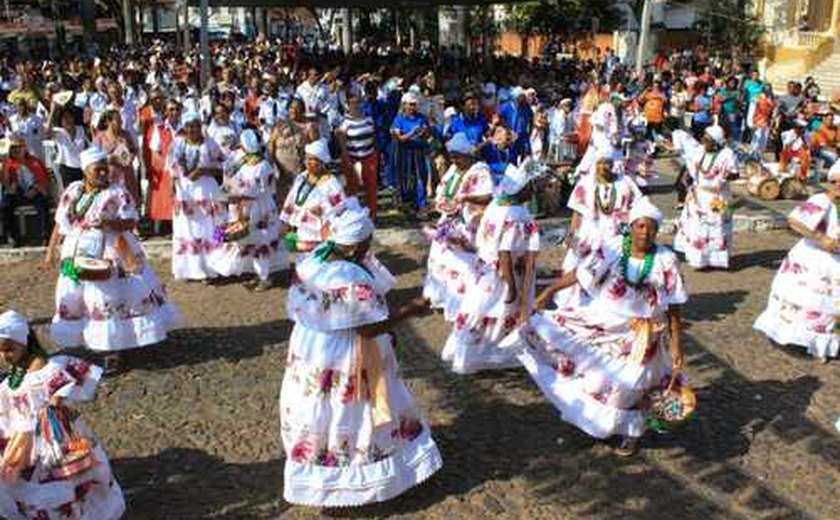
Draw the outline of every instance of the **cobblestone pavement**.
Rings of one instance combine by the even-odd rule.
[[[521,369],[459,378],[446,372],[438,356],[448,329],[438,314],[410,321],[398,330],[403,373],[431,423],[445,460],[443,471],[418,488],[391,502],[355,510],[320,511],[286,505],[281,498],[283,460],[279,437],[277,400],[291,323],[285,318],[285,289],[254,294],[235,284],[212,288],[194,284],[171,284],[171,293],[185,314],[184,327],[162,346],[134,353],[128,360],[129,372],[103,381],[96,401],[83,410],[104,442],[129,502],[129,519],[348,518],[662,518],[669,514],[689,518],[835,518],[840,506],[840,434],[831,426],[840,412],[840,367],[837,362],[821,366],[794,349],[773,347],[751,330],[751,322],[763,307],[775,268],[796,238],[784,231],[737,235],[734,265],[730,272],[686,272],[691,299],[686,311],[688,373],[700,396],[699,416],[677,435],[646,437],[643,453],[629,461],[615,458],[608,444],[595,442],[562,422]],[[13,305],[44,326],[51,315],[55,274],[32,264],[7,264],[0,282],[0,309]],[[392,294],[394,302],[417,295],[422,277],[423,250],[406,247],[380,252],[380,257],[399,277],[399,288]],[[559,250],[541,256],[544,268],[558,266]],[[155,263],[158,272],[167,279],[168,264]]]

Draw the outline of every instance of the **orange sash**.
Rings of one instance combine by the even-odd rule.
[[[358,334],[356,346],[354,374],[356,382],[354,397],[359,400],[367,399],[371,402],[372,415],[374,426],[385,424],[392,420],[389,404],[387,384],[384,376],[382,356],[375,338],[368,338]]]

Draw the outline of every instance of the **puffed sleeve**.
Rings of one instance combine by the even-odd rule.
[[[802,224],[810,231],[817,231],[823,223],[827,221],[828,214],[828,210],[833,208],[829,199],[821,194],[812,197],[799,205],[790,213],[789,218],[794,220]]]

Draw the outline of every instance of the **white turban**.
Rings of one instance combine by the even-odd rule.
[[[501,192],[507,195],[514,195],[520,192],[529,182],[536,177],[528,168],[518,167],[510,163],[505,170],[504,175],[500,183],[499,188]]]
[[[196,111],[191,110],[183,113],[181,124],[185,126],[191,123],[197,122],[201,122],[202,119],[200,113]]]
[[[413,92],[409,91],[404,94],[401,98],[401,103],[404,104],[418,103],[418,96]]]
[[[330,217],[330,239],[337,244],[341,245],[350,246],[363,242],[373,234],[375,227],[373,222],[369,216],[369,210],[361,206],[356,198],[353,197],[346,200],[337,214]]]
[[[663,213],[652,203],[648,197],[644,197],[640,199],[632,206],[629,217],[629,221],[631,224],[637,220],[644,217],[648,218],[656,222],[659,227],[662,223],[663,219]]]
[[[80,153],[81,170],[86,170],[90,166],[97,163],[107,161],[108,157],[106,153],[97,147],[93,146],[86,149]]]
[[[472,145],[464,132],[458,132],[446,144],[446,151],[452,154],[470,155],[472,152]]]
[[[306,155],[312,156],[318,159],[325,165],[333,161],[329,149],[328,141],[324,139],[319,139],[306,145],[304,149]]]
[[[713,125],[706,128],[705,133],[719,145],[723,145],[725,142],[725,135],[722,127],[717,125]]]
[[[28,345],[29,325],[27,319],[21,314],[11,310],[0,315],[0,338],[9,339],[22,345]]]
[[[256,133],[251,129],[247,129],[241,134],[240,139],[240,143],[243,149],[247,153],[258,153],[260,150],[260,142],[258,137]]]
[[[525,94],[525,92],[521,86],[516,86],[511,89],[511,99],[516,100],[521,96]]]
[[[831,167],[828,172],[827,176],[829,181],[836,180],[840,180],[840,160],[837,160]]]
[[[457,115],[457,111],[455,108],[450,106],[451,107],[447,107],[444,111],[444,118],[449,118],[453,117]]]

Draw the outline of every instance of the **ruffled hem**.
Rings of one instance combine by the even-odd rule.
[[[679,234],[674,239],[673,249],[684,254],[687,262],[692,268],[697,269],[711,267],[727,269],[729,266],[730,251],[710,251],[706,249],[701,250],[691,247],[686,244],[687,239],[683,236]]]
[[[457,314],[463,297],[451,290],[447,284],[441,282],[427,274],[423,288],[423,297],[429,299],[431,308],[443,311],[445,321],[452,322]]]
[[[82,346],[97,351],[118,351],[153,345],[164,341],[170,331],[177,327],[180,321],[180,313],[174,304],[167,302],[149,314],[132,318],[97,321],[86,318],[75,320],[65,320],[56,315],[53,319],[50,331],[50,336],[53,342],[62,347],[69,348]]]
[[[389,457],[371,464],[330,467],[296,463],[286,459],[284,475],[284,499],[290,503],[314,507],[355,507],[391,499],[428,479],[443,466],[439,451],[430,434],[430,429],[426,426],[420,436]]]
[[[204,253],[200,254],[173,254],[172,259],[172,271],[173,277],[177,280],[202,280],[215,278],[219,275],[210,267],[208,260],[210,253]]]
[[[782,319],[771,305],[757,318],[753,326],[755,330],[760,332],[776,343],[782,345],[793,345],[803,347],[813,356],[822,358],[837,357],[840,350],[840,344],[836,335],[832,333],[820,334],[807,329],[801,322],[791,323]]]
[[[462,338],[462,334],[456,330],[451,333],[441,354],[441,359],[449,365],[450,370],[454,373],[464,375],[486,370],[499,370],[519,367],[514,351],[505,350],[485,339],[476,344],[469,344]]]
[[[603,439],[616,435],[632,437],[641,437],[646,429],[644,414],[638,410],[625,410],[612,407],[600,402],[581,389],[578,384],[560,376],[552,367],[539,361],[530,351],[523,351],[518,356],[519,360],[551,403],[559,410],[562,420],[574,425],[592,437]]]
[[[271,251],[267,257],[257,258],[252,255],[243,255],[241,246],[237,244],[230,248],[223,247],[211,253],[207,259],[207,263],[219,276],[238,276],[248,273],[256,274],[262,279],[266,280],[271,273],[288,269],[289,265],[287,251],[282,247]]]

